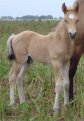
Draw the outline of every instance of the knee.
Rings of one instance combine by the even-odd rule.
[[[57,79],[55,90],[55,92],[60,93],[61,92],[63,88],[63,84],[62,81],[58,80]]]
[[[69,90],[69,82],[68,82],[64,83],[63,89],[64,88],[65,90]]]
[[[17,78],[17,83],[19,83],[21,79],[21,76],[18,75]]]
[[[19,86],[23,85],[22,84],[22,82],[19,77],[17,81],[16,79],[16,84]]]
[[[9,76],[9,84],[14,83],[15,83],[16,79],[16,76],[13,74]]]
[[[18,76],[16,80],[16,84],[19,86],[21,86],[22,85],[23,77],[19,75]]]
[[[61,92],[63,87],[61,86],[63,85],[56,85],[55,90],[56,93],[60,93]]]

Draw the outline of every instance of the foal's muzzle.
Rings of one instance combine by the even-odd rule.
[[[76,36],[76,32],[74,33],[69,32],[69,35],[70,39],[75,39]]]

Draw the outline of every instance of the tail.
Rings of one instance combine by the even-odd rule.
[[[12,41],[15,35],[13,33],[8,39],[7,44],[8,52],[8,56],[7,56],[10,61],[11,59],[11,61],[15,59],[15,56],[12,45]]]

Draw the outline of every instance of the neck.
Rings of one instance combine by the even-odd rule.
[[[65,24],[64,19],[62,20],[61,21],[57,26],[55,30],[56,35],[62,36],[64,40],[65,40],[69,39],[68,32]]]

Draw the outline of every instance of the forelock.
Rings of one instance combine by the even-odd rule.
[[[74,11],[74,8],[70,6],[66,9],[69,11]]]

